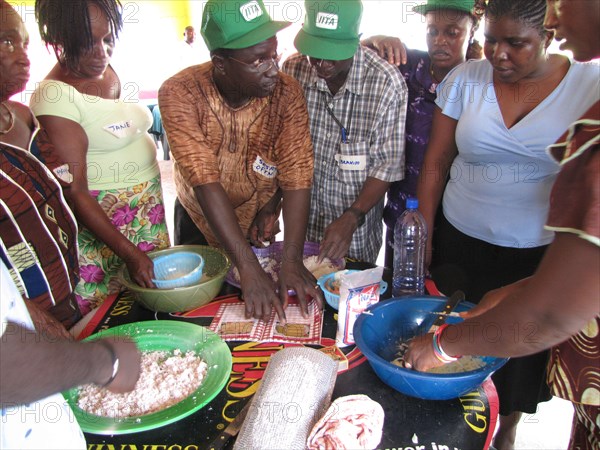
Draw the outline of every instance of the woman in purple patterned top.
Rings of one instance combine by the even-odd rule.
[[[381,57],[398,66],[405,79],[408,89],[408,105],[405,132],[405,175],[404,180],[392,183],[387,195],[387,203],[384,210],[384,221],[387,226],[385,256],[385,267],[393,267],[393,254],[394,228],[396,221],[405,209],[406,198],[416,196],[417,182],[429,139],[436,96],[436,87],[449,71],[470,57],[480,58],[481,47],[473,39],[481,13],[474,0],[430,0],[425,4],[414,7],[414,11],[423,14],[426,20],[428,52],[417,50],[405,49],[398,38],[382,36],[373,36],[362,43],[377,51]]]

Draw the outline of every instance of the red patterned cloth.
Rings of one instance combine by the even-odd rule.
[[[550,147],[550,152],[560,163],[562,167],[552,191],[550,211],[546,227],[554,231],[574,233],[594,245],[600,247],[600,102],[598,102],[575,123],[556,144]],[[548,382],[554,395],[567,399],[575,403],[576,410],[570,448],[591,449],[600,447],[600,316],[592,319],[584,329],[570,339],[552,349],[548,373]],[[600,303],[600,293],[590,293],[597,296]]]

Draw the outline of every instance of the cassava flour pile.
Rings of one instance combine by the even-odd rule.
[[[93,415],[121,418],[144,415],[161,410],[173,405],[186,398],[200,386],[206,374],[207,364],[192,352],[182,353],[176,349],[172,355],[164,351],[142,352],[141,363],[141,374],[133,391],[122,394],[117,394],[95,385],[87,385],[80,388],[78,406]]]

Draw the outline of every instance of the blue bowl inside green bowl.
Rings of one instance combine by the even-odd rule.
[[[171,289],[143,288],[132,280],[125,265],[120,269],[119,276],[122,283],[133,297],[147,309],[158,312],[184,312],[189,311],[209,303],[220,291],[232,262],[223,250],[209,246],[195,245],[182,245],[147,253],[153,259],[165,255],[170,255],[182,252],[191,252],[199,254],[205,260],[201,279],[196,283],[189,286],[175,288]]]
[[[157,288],[162,289],[171,289],[180,287],[184,287],[196,284],[200,281],[203,273],[204,261],[203,257],[198,253],[184,251],[180,252],[161,255],[153,258],[155,278],[152,280]]]
[[[208,404],[223,388],[229,379],[232,365],[232,357],[228,346],[219,336],[208,329],[188,322],[165,320],[134,322],[102,331],[87,338],[86,341],[110,337],[127,338],[133,340],[142,352],[163,351],[171,353],[178,348],[183,353],[191,351],[204,360],[209,368],[200,386],[189,396],[178,403],[160,411],[144,415],[119,419],[93,415],[78,407],[79,388],[75,388],[63,393],[83,431],[103,435],[114,435],[140,432],[164,426],[188,416]]]

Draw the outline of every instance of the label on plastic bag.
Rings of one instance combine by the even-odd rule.
[[[377,267],[375,268],[353,273],[341,275],[340,297],[338,315],[338,324],[336,338],[336,344],[339,348],[355,344],[353,333],[354,324],[359,315],[369,306],[379,301],[380,287],[383,271],[383,267]]]

